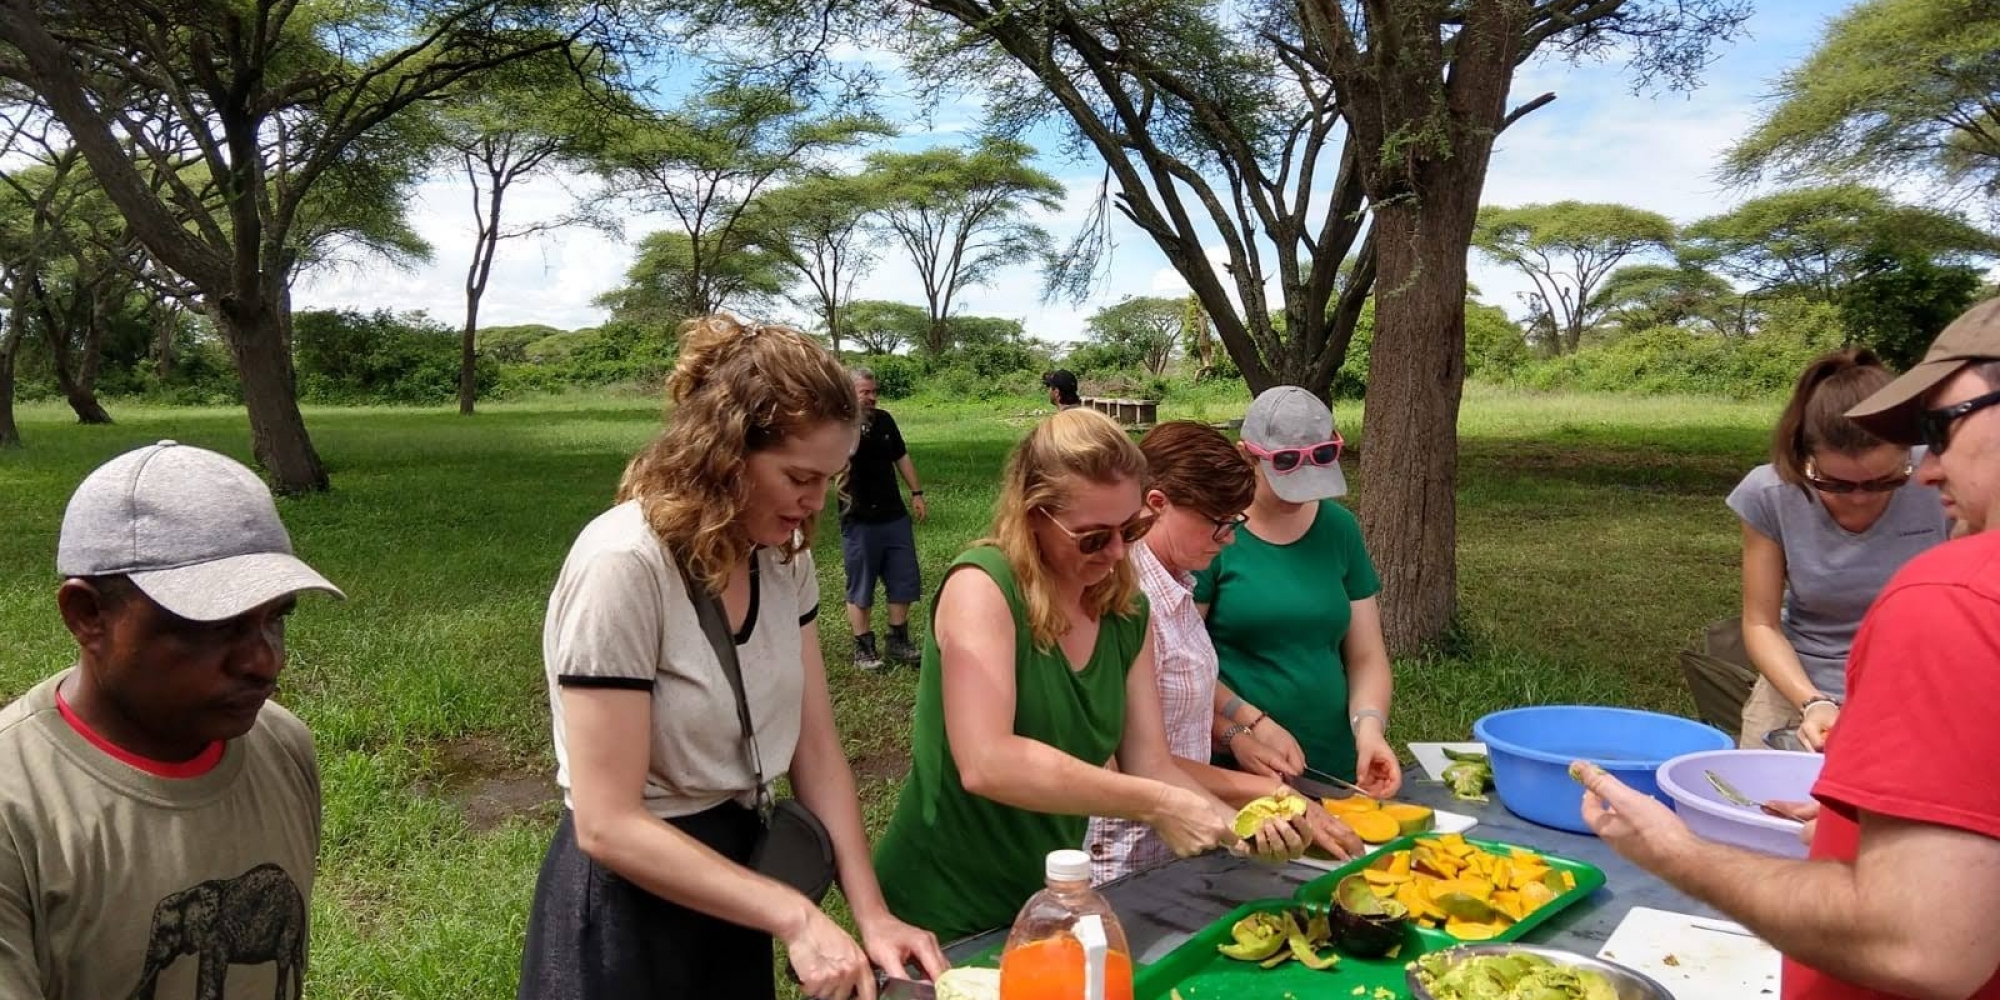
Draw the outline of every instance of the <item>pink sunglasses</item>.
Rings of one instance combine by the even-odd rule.
[[[1253,455],[1271,461],[1273,470],[1280,474],[1290,473],[1307,464],[1322,466],[1336,465],[1343,449],[1344,442],[1337,430],[1331,440],[1308,446],[1267,450],[1249,442],[1243,442],[1245,449]]]

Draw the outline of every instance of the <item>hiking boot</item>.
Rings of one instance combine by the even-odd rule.
[[[855,637],[853,665],[860,670],[872,672],[881,670],[885,666],[884,659],[877,650],[874,635],[871,633]]]
[[[907,634],[901,635],[892,632],[887,638],[884,655],[889,662],[902,665],[917,665],[920,660],[920,653],[910,640]]]

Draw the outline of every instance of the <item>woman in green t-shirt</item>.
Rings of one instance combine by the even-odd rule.
[[[1174,764],[1165,736],[1150,647],[1147,604],[1126,554],[1156,517],[1140,499],[1145,457],[1120,426],[1096,411],[1073,408],[1043,421],[1016,449],[1005,472],[991,535],[953,561],[934,605],[917,691],[911,772],[875,859],[893,913],[947,940],[1005,925],[1043,882],[1043,859],[1050,850],[1082,847],[1090,815],[1135,819],[1151,825],[1181,856],[1239,842],[1230,829],[1234,813]],[[1296,858],[1308,841],[1291,823],[1271,823],[1254,838],[1259,854]]]
[[[1205,606],[1209,631],[1218,653],[1221,681],[1245,703],[1233,716],[1268,714],[1298,746],[1308,767],[1354,781],[1379,799],[1394,795],[1401,785],[1401,769],[1385,738],[1393,681],[1376,599],[1380,584],[1354,515],[1330,498],[1345,494],[1346,484],[1338,464],[1342,443],[1327,407],[1303,388],[1279,385],[1259,395],[1245,414],[1240,447],[1257,462],[1258,486],[1246,522],[1234,541],[1196,579],[1195,600]],[[1221,752],[1249,770],[1260,770],[1262,754],[1238,751],[1240,741],[1270,738],[1238,723],[1224,731]]]

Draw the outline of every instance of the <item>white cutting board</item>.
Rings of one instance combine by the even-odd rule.
[[[1668,989],[1679,1000],[1753,1000],[1778,996],[1781,956],[1775,949],[1734,922],[1634,906],[1599,951],[1597,956],[1646,974]]]
[[[1483,742],[1410,742],[1407,746],[1432,781],[1443,781],[1443,771],[1451,762],[1445,755],[1445,750],[1486,754],[1486,748]]]
[[[1471,829],[1477,825],[1477,819],[1468,815],[1434,809],[1435,828],[1425,836],[1454,833],[1462,833]],[[1298,864],[1329,871],[1335,870],[1352,862],[1325,860],[1308,857],[1295,859]],[[1371,852],[1377,849],[1378,845],[1364,845],[1364,852]]]

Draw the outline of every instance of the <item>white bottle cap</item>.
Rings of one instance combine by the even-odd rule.
[[[1048,882],[1089,882],[1091,875],[1090,857],[1081,850],[1064,849],[1050,852],[1045,860],[1045,877]]]

